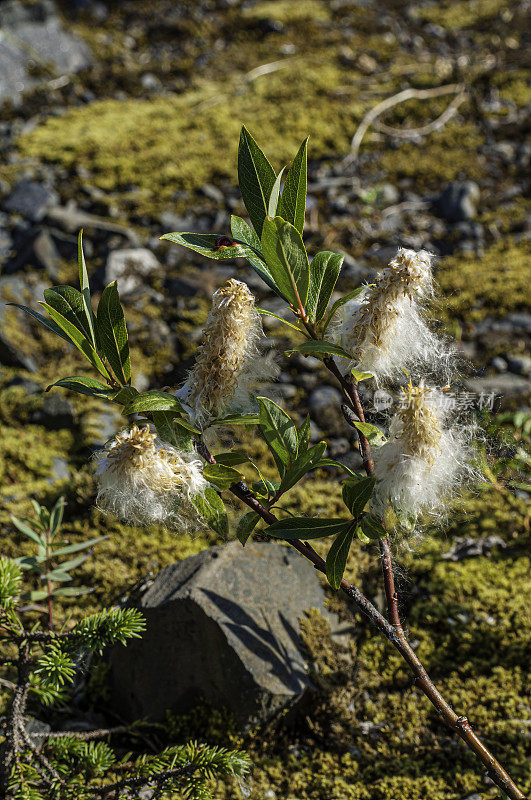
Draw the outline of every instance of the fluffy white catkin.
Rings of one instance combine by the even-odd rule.
[[[401,518],[414,522],[420,514],[425,513],[438,516],[452,492],[473,473],[470,464],[470,428],[450,423],[448,405],[445,401],[445,395],[439,390],[422,386],[414,387],[411,383],[403,388],[400,407],[391,419],[388,442],[374,452],[376,485],[372,501],[372,511],[384,517],[390,508]]]
[[[183,529],[189,527],[198,516],[190,500],[192,496],[202,493],[208,484],[203,476],[201,460],[192,453],[184,453],[162,441],[148,429],[133,425],[131,429],[121,431],[102,450],[96,453],[98,486],[97,505],[104,511],[114,515],[124,522],[136,525],[163,524],[168,527]]]
[[[195,423],[204,427],[214,418],[233,412],[254,410],[254,404],[250,391],[255,384],[273,378],[276,372],[276,366],[260,353],[259,345],[263,332],[260,316],[255,307],[255,300],[245,283],[230,278],[213,296],[212,307],[207,319],[195,364],[189,374],[185,384],[177,393],[177,397],[190,407]]]
[[[426,302],[433,294],[432,255],[426,251],[416,251],[400,248],[395,257],[377,278],[374,284],[366,286],[361,294],[343,307],[343,314],[335,333],[343,349],[352,354],[353,360],[349,366],[364,371],[371,372],[379,383],[385,380],[400,378],[405,370],[411,370],[418,366],[428,369],[429,374],[440,372],[447,381],[452,350],[431,332],[424,319],[423,313]]]

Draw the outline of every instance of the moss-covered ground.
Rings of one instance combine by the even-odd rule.
[[[346,153],[361,116],[378,101],[410,85],[421,87],[465,79],[472,88],[458,115],[442,129],[415,142],[392,142],[371,128],[361,148],[360,169],[364,183],[406,185],[419,194],[437,191],[445,180],[477,180],[482,192],[480,220],[488,232],[484,255],[452,255],[442,262],[437,275],[447,302],[446,321],[457,325],[526,309],[530,280],[525,276],[528,255],[520,235],[525,203],[518,197],[500,203],[516,166],[502,170],[488,151],[493,135],[511,136],[503,131],[505,117],[519,113],[529,99],[518,51],[523,27],[513,2],[458,0],[407,7],[401,1],[384,3],[387,14],[407,15],[412,36],[423,35],[426,46],[421,55],[413,39],[403,44],[381,23],[381,9],[369,3],[274,0],[219,10],[217,3],[207,18],[195,19],[192,3],[184,3],[185,14],[174,18],[171,2],[111,4],[108,18],[98,27],[80,17],[73,25],[96,52],[106,80],[96,70],[85,78],[96,100],[43,115],[40,124],[22,135],[17,144],[19,161],[0,167],[0,177],[8,181],[33,164],[52,164],[61,170],[73,198],[82,193],[87,183],[98,188],[120,217],[141,229],[165,210],[188,211],[205,182],[230,187],[235,182],[237,135],[242,122],[259,138],[277,168],[291,157],[300,139],[311,134],[311,159],[325,163]],[[415,685],[399,656],[331,591],[330,605],[352,624],[351,645],[347,649],[332,641],[320,618],[311,614],[306,624],[306,645],[314,658],[316,691],[304,715],[288,725],[281,721],[244,739],[223,715],[208,710],[189,719],[169,719],[166,733],[169,742],[193,735],[219,744],[242,744],[253,757],[252,779],[242,789],[253,800],[457,800],[477,791],[482,800],[500,798],[473,757],[445,728]],[[523,492],[514,492],[512,482],[522,482],[523,461],[515,452],[526,445],[526,435],[515,417],[494,426],[489,464],[500,483],[485,486],[450,510],[444,527],[431,529],[413,542],[396,542],[399,592],[410,639],[416,642],[417,652],[454,707],[467,715],[492,749],[527,790],[531,777],[525,757],[529,745],[529,701],[526,693],[529,663],[529,521]],[[147,573],[197,552],[220,540],[206,530],[189,537],[156,527],[144,530],[125,527],[94,509],[94,479],[87,451],[102,404],[74,397],[78,422],[74,428],[52,431],[30,421],[43,398],[8,384],[20,371],[4,367],[0,377],[0,528],[8,556],[27,552],[8,515],[30,512],[29,496],[51,505],[62,493],[68,502],[65,513],[64,537],[71,542],[98,535],[108,536],[78,572],[79,582],[96,590],[80,600],[61,605],[59,615],[95,610],[123,594]],[[207,305],[205,296],[194,298],[172,323],[178,341],[153,348],[152,340],[142,335],[145,316],[157,320],[157,303],[132,310],[133,366],[157,386],[163,382],[164,363],[192,353],[189,333],[204,320]],[[38,374],[26,375],[44,387],[55,379],[84,370],[79,358],[33,326],[30,338],[21,327],[17,341],[27,353],[40,351]],[[348,249],[357,257],[370,239],[365,220],[380,217],[378,202],[356,220],[326,222],[329,209],[320,206],[322,229],[309,235],[313,245]],[[293,509],[310,514],[339,512],[339,484],[330,491],[330,475],[320,473],[292,491]],[[373,546],[354,545],[346,575],[382,604],[378,554]],[[449,98],[409,102],[386,114],[386,125],[415,127],[429,122],[445,109]],[[442,558],[455,537],[497,535],[506,543],[488,555],[454,562]],[[478,112],[478,92],[491,80],[503,102],[491,114],[497,117],[503,133],[494,135]],[[448,40],[469,59],[463,72],[452,55],[436,47],[437,34],[425,27],[429,22],[446,29]],[[141,74],[152,69],[164,81],[165,93],[149,97],[139,89]],[[95,680],[87,704],[100,711],[106,685],[103,669]],[[237,800],[241,789],[230,782],[216,787],[215,798]],[[69,462],[70,477],[55,481],[51,477],[55,457]],[[258,458],[265,456],[261,445],[247,435],[243,442]],[[497,54],[497,69],[485,69],[492,52]],[[145,22],[153,12],[155,34]],[[12,312],[12,330],[17,330],[16,313]],[[73,282],[65,267],[63,280]]]

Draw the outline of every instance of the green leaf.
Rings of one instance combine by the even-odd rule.
[[[79,278],[80,286],[86,317],[90,332],[90,339],[94,348],[96,349],[97,343],[94,319],[92,310],[90,288],[83,250],[82,238],[83,230],[81,229],[78,236],[78,258]]]
[[[108,536],[101,536],[96,538],[86,541],[64,546],[53,552],[53,557],[55,558],[64,555],[69,555],[75,552],[90,548],[102,541],[109,538]]]
[[[307,450],[309,445],[310,431],[310,418],[309,414],[308,414],[300,427],[297,431],[298,445],[298,451],[299,455],[304,454]]]
[[[56,387],[60,387],[68,389],[84,395],[101,398],[107,398],[115,393],[115,390],[103,383],[89,377],[81,376],[74,376],[61,379],[50,385],[46,389],[47,392]]]
[[[46,543],[45,537],[41,536],[28,525],[16,517],[12,515],[10,517],[12,522],[18,530],[36,543],[44,546]]]
[[[196,495],[191,498],[192,503],[197,510],[204,518],[208,526],[217,533],[222,536],[227,536],[229,531],[228,517],[223,502],[216,491],[209,487],[201,494]]]
[[[223,260],[246,257],[246,248],[237,243],[222,245],[217,244],[224,238],[217,234],[208,234],[188,232],[179,233],[176,232],[163,235],[161,238],[186,247],[205,256],[215,260]]]
[[[54,596],[75,597],[84,595],[95,592],[95,588],[77,587],[60,587],[53,589],[52,594]]]
[[[272,312],[265,309],[259,308],[257,306],[256,310],[258,313],[276,318],[278,320],[282,323],[290,327],[295,330],[299,333],[303,333],[300,328],[293,324],[287,321],[280,316]]]
[[[231,467],[215,463],[217,464],[206,464],[203,471],[204,476],[206,480],[222,489],[228,488],[234,483],[239,483],[242,479],[241,473]]]
[[[346,480],[342,489],[342,496],[345,504],[355,518],[359,517],[363,512],[366,505],[372,495],[376,481],[375,477],[365,477],[358,480]]]
[[[306,250],[300,233],[294,226],[277,216],[272,219],[268,217],[263,221],[262,238],[262,249],[270,272],[279,290],[295,308],[299,309],[299,304],[304,308],[308,295],[310,269]]]
[[[331,458],[323,458],[315,466],[316,468],[327,467],[336,467],[342,470],[352,477],[358,479],[364,476],[359,475],[350,468],[341,462]]]
[[[298,449],[298,442],[296,428],[290,416],[274,402],[264,397],[258,397],[260,412],[260,430],[276,463],[280,473],[284,473],[284,467],[296,460]]]
[[[239,186],[244,203],[256,233],[261,237],[263,224],[268,212],[269,201],[275,182],[275,173],[272,166],[263,152],[246,128],[242,125],[238,153],[238,176]]]
[[[152,390],[137,394],[124,408],[122,413],[125,415],[144,412],[163,411],[172,411],[176,413],[181,413],[185,411],[178,399],[173,395],[167,392],[156,390]]]
[[[123,308],[120,303],[116,280],[105,288],[100,299],[97,312],[97,322],[100,341],[103,352],[108,360],[118,381],[123,385],[128,383],[131,378],[130,360],[127,330]]]
[[[289,222],[302,234],[305,220],[307,184],[307,149],[308,137],[302,143],[288,172],[284,186],[279,206],[279,216]]]
[[[55,323],[27,306],[16,303],[7,303],[6,305],[14,306],[22,310],[42,324],[48,329],[70,344],[72,343],[70,337],[66,335],[60,327]]]
[[[65,317],[83,333],[90,340],[92,340],[90,327],[86,315],[83,295],[73,287],[60,285],[44,290],[44,297],[48,304],[54,308]]]
[[[364,435],[372,446],[378,447],[384,444],[387,440],[381,430],[376,426],[368,423],[352,420],[352,425]]]
[[[318,322],[321,320],[325,313],[331,296],[340,273],[341,267],[345,256],[328,251],[323,251],[316,254],[310,264],[310,278],[307,308],[308,314]]]
[[[42,579],[52,580],[58,582],[64,582],[71,581],[72,577],[60,567],[49,572],[42,576]]]
[[[173,425],[174,413],[163,411],[152,412],[152,417],[159,436],[162,440],[174,446],[177,444],[175,429]]]
[[[237,537],[244,547],[254,529],[261,519],[259,514],[253,511],[250,511],[241,517],[238,523],[236,534]]]
[[[355,525],[350,525],[347,529],[338,534],[331,546],[326,558],[326,573],[327,579],[331,587],[336,590],[340,587],[347,561],[351,545],[355,531]]]
[[[228,452],[222,453],[214,455],[216,463],[226,466],[236,466],[249,461],[249,458],[246,453],[240,450],[236,450]]]
[[[361,543],[366,544],[370,543],[371,540],[364,534],[362,529],[360,525],[359,524],[356,528],[356,535],[358,539]]]
[[[345,304],[356,297],[367,287],[362,286],[348,293],[341,298],[334,302],[326,319],[323,325],[322,329],[323,335],[326,330],[337,310]]]
[[[352,369],[351,372],[352,375],[357,382],[360,382],[367,379],[374,377],[372,373],[368,372],[360,371],[361,370]]]
[[[21,601],[26,602],[30,601],[34,603],[47,598],[48,594],[47,590],[33,590],[25,593],[20,596]]]
[[[324,538],[342,533],[350,527],[351,523],[348,521],[340,519],[322,519],[299,517],[292,517],[274,523],[266,529],[266,533],[274,537],[287,540],[302,539],[311,539]]]
[[[54,322],[66,333],[70,340],[83,354],[89,361],[105,378],[109,378],[110,376],[101,359],[91,343],[84,334],[80,331],[65,317],[62,314],[46,303],[41,301],[40,303],[45,309]]]
[[[221,418],[217,419],[211,422],[212,425],[255,425],[259,424],[259,414],[231,414]]]
[[[134,399],[139,393],[137,389],[131,386],[124,386],[117,392],[113,395],[112,400],[114,402],[122,405],[126,405]]]
[[[82,553],[82,554],[73,559],[67,561],[58,565],[58,569],[64,572],[69,572],[84,563],[90,557],[90,553]],[[54,554],[54,558],[55,556],[58,554]]]
[[[231,231],[234,238],[237,242],[242,242],[250,247],[257,255],[261,255],[261,241],[255,230],[242,218],[236,215],[231,215]]]
[[[298,457],[294,463],[288,468],[281,481],[280,490],[283,493],[294,486],[308,471],[316,467],[319,463],[326,449],[327,445],[324,441],[318,443]]]
[[[49,525],[50,529],[50,535],[51,539],[55,535],[59,528],[62,522],[65,505],[65,501],[63,497],[60,497],[54,506],[50,514],[50,521]]]
[[[360,525],[363,533],[371,540],[377,540],[381,538],[384,538],[389,534],[382,525],[380,521],[375,515],[367,514],[361,519]]]
[[[268,207],[268,217],[275,217],[277,213],[278,203],[279,199],[281,182],[285,167],[283,167],[276,178],[275,182],[273,186],[269,200]]]
[[[352,356],[348,352],[338,345],[333,344],[329,342],[312,340],[308,340],[301,344],[302,345],[295,346],[289,350],[285,351],[287,355],[297,352],[307,355],[326,356],[333,355],[340,356],[345,358],[352,359]]]

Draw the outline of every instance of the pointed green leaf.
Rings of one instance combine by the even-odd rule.
[[[161,236],[160,238],[186,247],[205,256],[215,260],[223,260],[239,258],[246,256],[246,248],[238,243],[226,244],[218,244],[230,237],[223,237],[217,234],[208,234],[188,232],[179,233],[173,232]]]
[[[376,426],[368,423],[352,420],[352,425],[364,435],[372,446],[378,447],[383,445],[387,441],[386,438],[380,429]]]
[[[63,497],[60,497],[54,506],[50,514],[50,521],[49,525],[50,529],[50,533],[51,539],[55,535],[59,528],[62,523],[65,505],[65,501]]]
[[[256,310],[260,314],[273,317],[280,321],[283,324],[290,327],[296,331],[300,334],[304,332],[300,328],[288,321],[284,319],[280,316],[272,312],[262,308],[257,307]]]
[[[184,409],[178,399],[173,395],[167,392],[156,390],[152,390],[137,394],[123,409],[123,414],[126,415],[143,412],[164,411],[173,411],[177,413],[183,413]]]
[[[95,588],[80,587],[60,587],[53,589],[52,596],[75,597],[84,595],[95,592]]]
[[[71,339],[64,332],[56,323],[28,307],[17,303],[7,303],[6,305],[14,306],[22,310],[42,324],[48,329],[70,344],[72,343]]]
[[[48,304],[41,301],[40,304],[44,307],[51,318],[67,335],[71,343],[77,347],[89,361],[105,378],[110,378],[109,374],[100,357],[87,337],[80,331],[65,317]]]
[[[348,556],[355,531],[355,526],[352,524],[345,530],[338,534],[331,546],[326,558],[326,573],[327,579],[331,587],[336,590],[340,587],[343,576],[346,566]]]
[[[308,340],[300,345],[294,347],[289,350],[285,351],[287,355],[291,355],[294,352],[300,352],[305,355],[326,356],[334,355],[350,359],[353,357],[348,352],[338,345],[333,344],[325,341]]]
[[[297,431],[298,443],[298,451],[299,455],[304,454],[307,450],[309,445],[310,429],[310,418],[309,414],[308,414],[300,427]]]
[[[231,467],[215,463],[217,464],[206,464],[204,467],[203,472],[205,479],[221,489],[227,489],[234,483],[239,483],[242,479],[241,473]]]
[[[289,222],[302,234],[305,220],[307,184],[307,148],[308,138],[303,141],[287,175],[282,194],[279,206],[279,216]]]
[[[191,498],[192,503],[197,510],[204,518],[208,526],[218,534],[224,537],[228,535],[229,527],[227,513],[223,502],[216,491],[209,487],[201,494],[196,495]]]
[[[237,537],[244,547],[254,529],[261,519],[258,513],[251,511],[241,517],[238,523],[236,534]]]
[[[97,349],[97,341],[95,329],[94,320],[91,303],[91,297],[88,277],[83,250],[82,238],[83,230],[81,229],[78,236],[78,257],[79,279],[81,292],[83,299],[85,314],[90,333],[90,340],[94,348]]]
[[[255,230],[242,218],[236,215],[231,215],[231,231],[235,241],[242,242],[247,245],[259,255],[261,254],[261,241]]]
[[[43,575],[42,579],[55,581],[58,582],[64,582],[71,581],[72,577],[65,571],[60,567]]]
[[[260,412],[260,430],[273,456],[281,474],[284,472],[284,467],[296,459],[298,450],[298,442],[296,428],[292,420],[286,412],[270,399],[263,397],[258,397]]]
[[[259,414],[231,414],[221,418],[211,421],[211,425],[255,425],[259,424]]]
[[[247,129],[243,125],[241,132],[238,153],[238,178],[241,194],[250,219],[257,234],[261,237],[264,220],[267,215],[269,201],[275,181],[275,172],[267,158]]]
[[[359,517],[363,512],[367,503],[370,499],[372,495],[376,481],[375,477],[365,477],[358,480],[347,479],[343,485],[342,492],[343,500],[345,504],[355,518]]]
[[[381,538],[384,538],[389,534],[382,525],[379,519],[375,516],[371,514],[367,514],[362,519],[360,525],[363,533],[371,540],[377,540]]]
[[[352,375],[357,382],[360,382],[374,377],[372,373],[368,372],[360,371],[361,370],[352,369],[351,372]]]
[[[138,390],[131,386],[124,386],[117,392],[112,396],[112,401],[119,404],[125,405],[132,401],[139,393]]]
[[[326,449],[327,445],[324,441],[318,443],[308,450],[300,455],[292,465],[288,468],[281,481],[280,490],[283,493],[294,486],[308,471],[317,467]]]
[[[112,368],[117,380],[122,384],[127,384],[131,378],[130,360],[127,330],[123,308],[120,303],[116,280],[105,288],[100,299],[97,312],[97,320],[98,332],[102,350]]]
[[[69,572],[82,564],[90,557],[90,553],[82,553],[82,554],[72,559],[58,565],[59,569],[65,572]]]
[[[217,454],[214,457],[217,464],[234,467],[248,462],[249,458],[246,453],[240,450],[235,450],[229,452]]]
[[[338,254],[328,251],[323,251],[316,254],[310,264],[310,280],[307,307],[308,314],[318,322],[321,320],[325,313],[339,275],[344,258],[344,255]]]
[[[366,287],[362,286],[348,293],[341,298],[334,302],[326,319],[323,325],[322,329],[323,335],[331,321],[338,309],[348,302],[356,297],[364,291]]]
[[[303,308],[307,302],[309,283],[309,261],[300,232],[294,226],[277,216],[272,219],[268,217],[263,221],[262,238],[262,248],[268,268],[279,290],[295,308],[299,309],[299,301]]]
[[[61,387],[89,396],[103,398],[107,398],[115,393],[113,389],[99,381],[86,376],[74,376],[61,379],[53,384],[49,385],[45,390],[48,391],[55,387]]]
[[[48,304],[54,308],[65,317],[81,331],[91,341],[91,333],[85,311],[84,300],[82,294],[73,287],[60,285],[44,290],[44,297]]]
[[[321,519],[301,517],[292,517],[274,523],[266,529],[266,533],[274,537],[287,540],[300,539],[311,539],[324,538],[341,533],[348,529],[351,524],[349,521],[338,519]]]
[[[16,517],[12,515],[10,517],[12,522],[19,531],[34,541],[38,544],[45,545],[45,538],[41,536],[28,525]]]
[[[109,538],[108,536],[102,536],[90,540],[69,545],[66,545],[58,549],[53,551],[53,557],[55,558],[64,555],[69,555],[75,552],[90,548],[102,541]]]
[[[269,199],[268,208],[268,217],[275,217],[277,213],[278,201],[279,203],[280,188],[285,167],[283,167],[279,173],[272,188],[271,195]]]

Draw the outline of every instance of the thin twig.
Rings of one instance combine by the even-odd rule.
[[[424,136],[441,129],[455,114],[460,105],[464,102],[467,97],[467,93],[463,91],[454,98],[442,114],[430,123],[420,127],[403,129],[385,125],[384,123],[378,122],[375,126],[377,130],[389,135],[405,139],[414,139]]]
[[[451,84],[443,86],[426,89],[419,89],[409,88],[383,100],[366,113],[352,138],[350,152],[346,158],[344,163],[351,163],[357,159],[362,141],[368,129],[380,115],[389,109],[403,102],[413,99],[430,99],[449,94],[462,93],[464,89],[463,84]]]

